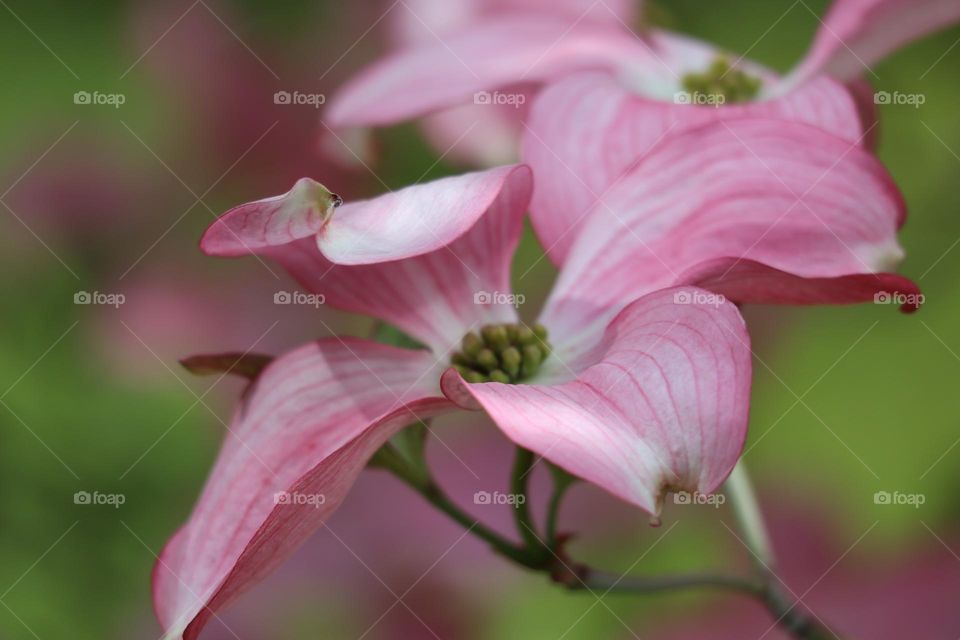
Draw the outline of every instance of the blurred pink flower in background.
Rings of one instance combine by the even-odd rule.
[[[162,99],[172,101],[196,140],[195,146],[175,149],[182,164],[189,165],[209,183],[230,169],[224,180],[226,186],[237,185],[252,194],[281,189],[307,171],[323,172],[345,195],[357,196],[363,184],[357,167],[346,167],[316,142],[323,131],[318,118],[319,108],[329,92],[350,72],[350,65],[333,63],[348,45],[346,38],[359,31],[374,10],[372,3],[357,3],[358,10],[315,13],[308,20],[324,24],[324,38],[313,38],[313,29],[303,29],[301,36],[292,35],[281,41],[245,31],[239,36],[230,25],[247,25],[232,5],[217,3],[164,3],[142,2],[136,5],[131,25],[133,51],[148,51],[140,64],[159,86],[164,88]],[[284,102],[283,94],[316,97],[313,102]],[[159,26],[175,24],[166,34]]]
[[[6,168],[4,183],[10,185],[10,194],[5,197],[10,207],[28,227],[47,242],[58,247],[67,247],[90,254],[107,253],[114,248],[111,233],[123,234],[128,237],[139,235],[144,215],[157,215],[155,203],[162,201],[163,190],[145,166],[147,162],[138,151],[107,136],[95,136],[75,130],[75,125],[67,130],[59,141],[43,138],[51,133],[36,134],[35,149],[24,153],[24,157],[38,158],[35,165]],[[12,234],[30,233],[11,219],[6,221]],[[27,246],[42,252],[44,247],[33,240]]]
[[[783,80],[762,66],[723,51],[710,44],[660,30],[649,30],[638,36],[620,22],[582,20],[572,25],[557,16],[499,15],[478,21],[448,37],[390,54],[352,78],[331,101],[326,117],[333,127],[387,125],[470,102],[478,92],[501,92],[510,98],[512,85],[548,83],[534,98],[523,134],[523,159],[537,174],[561,177],[547,187],[538,180],[531,209],[537,230],[554,263],[562,264],[584,220],[583,213],[643,155],[668,134],[680,133],[710,121],[751,115],[781,118],[814,125],[859,145],[873,128],[860,120],[867,111],[861,86],[851,93],[842,83],[858,81],[868,67],[905,43],[960,20],[960,3],[944,0],[837,0],[832,6],[807,57]],[[702,91],[692,89],[689,83],[696,74]],[[736,60],[734,65],[716,66],[717,60]],[[701,105],[700,95],[716,101]]]

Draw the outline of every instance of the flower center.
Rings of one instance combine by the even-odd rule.
[[[682,79],[683,88],[688,93],[695,96],[699,95],[712,97],[716,99],[722,95],[722,102],[731,103],[739,103],[751,101],[758,95],[762,85],[761,79],[731,66],[730,62],[724,57],[717,57],[706,70],[700,73],[688,73]]]
[[[486,382],[517,383],[531,378],[538,370],[551,351],[545,327],[538,323],[531,327],[523,324],[501,324],[484,326],[479,333],[471,332],[465,335],[461,343],[461,350],[452,354],[451,363],[467,382],[475,383]]]

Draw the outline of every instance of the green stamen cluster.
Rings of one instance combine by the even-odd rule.
[[[530,378],[536,373],[551,351],[547,338],[547,330],[542,324],[536,324],[531,327],[521,324],[485,325],[479,333],[471,332],[465,335],[461,344],[461,350],[454,353],[451,358],[452,366],[470,383],[490,382],[516,383]]]
[[[721,57],[714,60],[706,71],[699,73],[690,73],[685,75],[682,80],[684,90],[691,94],[700,94],[714,96],[723,96],[727,103],[740,103],[749,101],[756,98],[762,85],[761,80],[737,68],[733,68],[727,59]]]

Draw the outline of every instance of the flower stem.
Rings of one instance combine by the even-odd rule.
[[[553,486],[547,509],[546,522],[546,545],[551,549],[557,548],[559,543],[557,531],[557,525],[560,506],[568,488],[575,483],[576,478],[560,468],[548,462],[547,465],[551,472]]]
[[[693,588],[713,588],[730,589],[758,596],[761,586],[756,582],[744,577],[720,574],[694,573],[652,577],[630,576],[620,576],[590,568],[583,580],[583,584],[568,586],[572,590],[584,589],[630,593],[643,593],[660,592]]]
[[[760,510],[759,503],[743,462],[739,461],[731,473],[725,485],[725,492],[730,497],[735,516],[744,538],[744,542],[749,549],[760,586],[757,595],[775,618],[777,623],[795,638],[803,640],[838,640],[838,636],[809,616],[799,608],[800,601],[792,602],[782,588],[782,583],[776,572],[776,561],[769,535]]]
[[[511,492],[515,501],[514,506],[514,518],[519,532],[527,549],[541,557],[545,558],[549,555],[549,551],[544,545],[536,533],[535,524],[531,518],[527,493],[529,475],[534,465],[534,454],[530,451],[521,447],[517,447],[511,477]]]
[[[486,542],[497,552],[524,566],[530,566],[530,560],[525,549],[511,542],[478,521],[456,505],[433,479],[425,467],[417,467],[413,465],[398,452],[395,447],[388,443],[380,448],[372,461],[373,466],[386,469],[419,493],[431,504],[468,530],[472,534]]]
[[[563,561],[560,548],[549,546],[540,541],[533,529],[529,528],[529,511],[517,524],[537,542],[534,548],[528,544],[518,545],[481,523],[454,503],[430,475],[425,466],[414,466],[389,443],[379,449],[371,465],[389,471],[425,498],[428,502],[476,536],[490,545],[495,552],[527,568],[547,573],[553,581],[571,590],[599,590],[616,593],[656,593],[691,588],[722,588],[758,594],[760,586],[747,579],[719,574],[696,574],[648,577],[638,576],[619,576],[578,563]],[[525,476],[516,472],[522,468],[530,469],[533,458],[520,453],[514,467],[513,489],[526,490]]]

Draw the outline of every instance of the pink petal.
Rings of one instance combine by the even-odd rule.
[[[473,102],[477,92],[499,89],[520,83],[541,82],[575,70],[619,67],[625,59],[646,55],[644,45],[629,31],[586,20],[571,25],[568,18],[557,16],[518,15],[494,18],[475,23],[468,29],[426,41],[420,46],[393,54],[368,68],[341,89],[331,100],[326,116],[327,123],[335,128],[392,124],[456,105]]]
[[[800,84],[819,74],[828,74],[842,81],[854,80],[865,73],[872,73],[870,67],[901,47],[919,38],[947,27],[960,20],[960,3],[955,0],[834,0],[817,33],[814,43],[804,59],[785,81],[781,91]]]
[[[517,195],[526,195],[530,188],[531,176],[529,167],[513,165],[441,179],[429,183],[412,186],[365,201],[343,205],[334,218],[318,235],[318,246],[327,259],[340,264],[366,264],[404,259],[442,249],[469,231],[491,209],[508,201],[522,209],[526,207],[528,196],[522,197],[523,202],[515,202]]]
[[[409,187],[370,200],[342,205],[313,238],[314,210],[309,199],[299,197],[297,188],[284,196],[243,205],[226,213],[208,230],[200,244],[205,252],[216,255],[233,255],[253,251],[279,260],[306,289],[322,297],[315,300],[346,310],[371,315],[390,322],[434,349],[438,356],[450,350],[468,330],[483,322],[505,322],[517,319],[514,307],[504,304],[476,304],[478,294],[510,291],[509,271],[532,188],[532,174],[526,166],[511,166],[473,173]],[[262,228],[274,228],[273,216],[297,232],[264,234]],[[298,184],[317,184],[303,179]]]
[[[831,277],[800,277],[751,260],[723,258],[702,262],[680,276],[680,280],[711,290],[742,303],[768,303],[774,301],[780,304],[804,305],[821,304],[842,304],[871,300],[884,304],[898,303],[905,313],[918,310],[923,300],[919,287],[907,278],[892,273],[861,274]]]
[[[450,404],[438,396],[433,357],[425,351],[410,351],[354,339],[314,342],[282,356],[263,371],[236,413],[214,469],[188,522],[177,532],[164,549],[153,572],[154,606],[168,638],[195,639],[212,616],[265,576],[298,547],[336,509],[373,452],[396,431],[409,423],[443,412]],[[288,504],[278,503],[274,496],[281,491],[297,497]]]
[[[482,294],[509,293],[510,289],[510,266],[522,229],[522,219],[531,195],[531,175],[527,167],[518,167],[501,174],[501,182],[492,202],[486,202],[489,194],[466,201],[475,203],[468,213],[457,214],[459,187],[417,207],[399,205],[392,209],[384,204],[396,201],[398,194],[376,198],[339,228],[334,228],[341,213],[351,214],[350,205],[344,205],[326,229],[332,232],[319,241],[324,252],[342,262],[383,261],[375,264],[348,266],[333,263],[317,250],[313,237],[269,249],[265,253],[281,262],[306,290],[324,296],[325,303],[343,309],[377,317],[397,326],[431,348],[439,359],[458,344],[463,335],[480,324],[515,321],[516,309],[498,298],[490,305]],[[383,219],[396,218],[399,222],[375,226],[378,215]],[[439,233],[449,244],[436,242]],[[399,258],[430,250],[414,257]],[[379,238],[379,244],[368,239],[372,237]],[[363,233],[372,228],[366,239]]]
[[[469,394],[514,442],[653,514],[659,513],[666,490],[713,492],[732,469],[740,453],[747,429],[751,370],[749,339],[742,319],[732,303],[719,302],[715,305],[676,304],[677,296],[707,295],[704,291],[687,288],[655,292],[627,306],[608,326],[602,340],[572,367],[566,381],[552,385],[467,384],[452,368],[443,375],[442,385],[447,396],[462,402]]]
[[[438,153],[443,155],[446,160],[460,165],[485,167],[517,162],[520,152],[520,142],[523,130],[523,123],[536,89],[519,86],[511,89],[511,93],[522,97],[523,103],[514,105],[488,105],[466,104],[424,116],[420,125],[426,139]]]
[[[444,0],[407,0],[390,11],[387,17],[394,45],[400,48],[407,48],[443,39],[484,19],[537,15],[553,20],[566,19],[570,27],[588,21],[603,22],[618,27],[633,23],[637,3],[630,0],[609,0],[599,3],[594,0]],[[519,142],[522,131],[522,122],[537,87],[532,83],[528,86],[512,86],[509,93],[523,96],[513,105],[489,105],[463,104],[424,117],[421,128],[432,147],[450,161],[467,166],[492,166],[515,162],[519,156]]]
[[[201,249],[209,255],[234,256],[260,252],[272,246],[280,246],[314,235],[321,250],[332,260],[353,264],[399,259],[435,250],[448,244],[469,230],[505,191],[524,188],[530,181],[529,169],[521,166],[507,166],[414,185],[367,200],[351,203],[338,208],[341,199],[310,178],[301,178],[288,193],[235,207],[215,221],[206,231],[201,241]]]
[[[853,285],[843,277],[887,271],[903,257],[895,236],[905,217],[904,203],[891,178],[874,156],[859,146],[803,124],[751,118],[715,123],[672,137],[650,153],[603,197],[578,236],[543,315],[552,332],[570,335],[604,324],[617,303],[672,284],[709,282],[713,290],[724,291],[723,280],[741,276],[740,263],[745,259],[772,268],[763,274],[763,285],[744,291],[743,287],[728,290],[737,300],[774,303],[853,302],[871,300],[874,294],[892,285],[899,291],[916,291],[901,279],[872,275],[874,286]],[[807,286],[802,296],[794,290],[798,279],[817,279],[816,286]],[[716,265],[727,262],[720,273]]]
[[[479,19],[522,14],[524,13],[566,18],[571,26],[584,20],[632,24],[636,15],[639,3],[635,0],[559,0],[445,0],[441,3],[434,0],[405,0],[403,4],[391,11],[388,17],[394,42],[402,46],[410,46],[442,36],[470,26]]]
[[[543,90],[533,104],[524,136],[522,158],[532,167],[537,178],[531,208],[532,219],[538,235],[555,264],[562,264],[596,200],[645,154],[664,139],[710,122],[755,115],[808,123],[851,141],[858,140],[864,134],[856,102],[843,86],[829,79],[820,79],[776,100],[719,107],[685,105],[641,96],[627,89],[615,77],[600,73],[582,73],[550,85]]]
[[[233,256],[249,254],[267,247],[286,243],[318,233],[330,218],[340,200],[322,185],[308,178],[301,178],[287,194],[257,201],[234,208],[215,221],[206,231],[201,241],[201,249],[210,255]]]

